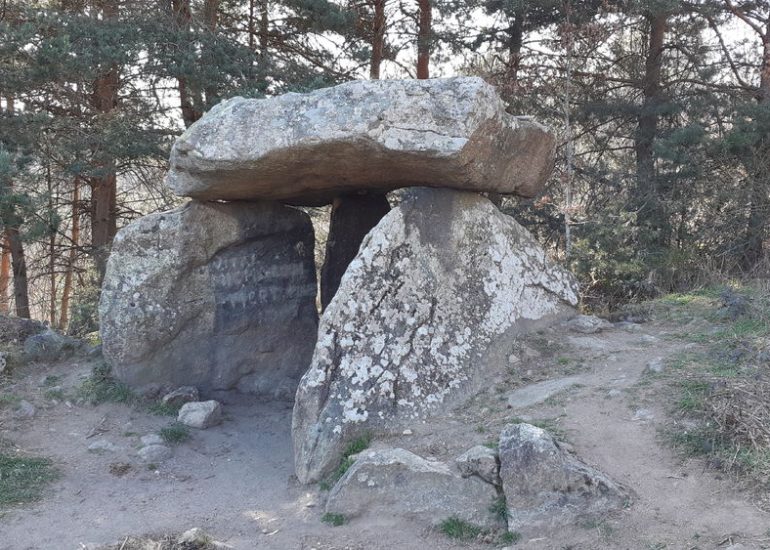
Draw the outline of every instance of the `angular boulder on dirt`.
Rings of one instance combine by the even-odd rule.
[[[495,487],[476,477],[465,478],[444,462],[427,460],[409,451],[399,448],[384,449],[364,451],[330,491],[326,506],[326,513],[342,514],[347,518],[368,514],[378,517],[405,517],[428,524],[436,524],[450,517],[454,517],[485,527],[496,525],[499,521],[489,509],[498,497]]]
[[[300,204],[322,204],[345,192],[367,190],[382,191],[420,185],[533,196],[541,190],[553,167],[555,139],[552,133],[527,117],[511,117],[493,87],[476,77],[424,80],[359,80],[305,94],[290,94],[264,99],[232,98],[217,105],[178,138],[172,150],[167,185],[179,195],[206,200],[280,200]]]
[[[593,519],[626,506],[630,497],[630,492],[599,471],[583,463],[579,458],[563,449],[546,430],[525,423],[506,425],[499,438],[500,475],[506,500],[509,531],[526,534],[566,525],[583,520]]]
[[[204,392],[234,388],[267,397],[292,396],[299,378],[309,364],[316,338],[317,320],[313,230],[309,217],[299,210],[269,202],[219,204],[193,202],[172,211],[145,216],[121,230],[115,238],[101,294],[100,313],[104,355],[118,378],[134,387],[158,384],[173,387],[192,384]]]
[[[346,443],[365,433],[398,433],[415,422],[463,401],[480,387],[490,366],[502,365],[510,353],[515,335],[573,314],[578,300],[575,277],[548,259],[544,251],[527,231],[480,195],[443,189],[416,188],[369,233],[341,281],[340,289],[322,316],[317,344],[311,366],[300,382],[292,415],[296,473],[302,482],[316,481],[336,467]]]

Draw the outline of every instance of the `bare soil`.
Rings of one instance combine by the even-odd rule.
[[[174,458],[157,465],[146,465],[138,458],[139,438],[168,425],[174,418],[153,415],[143,407],[112,404],[94,406],[59,400],[46,393],[45,377],[57,377],[57,383],[70,396],[92,369],[89,361],[69,361],[51,365],[30,365],[14,373],[0,387],[2,393],[15,395],[33,403],[37,410],[34,418],[16,418],[10,406],[0,407],[0,437],[12,443],[16,453],[53,458],[62,475],[40,502],[0,512],[0,550],[75,549],[123,541],[127,535],[179,532],[198,526],[233,548],[338,550],[494,548],[501,544],[450,540],[433,527],[395,518],[362,516],[338,528],[322,523],[324,493],[316,486],[302,487],[294,479],[290,435],[291,404],[286,402],[257,403],[247,397],[232,395],[225,400],[226,421],[220,426],[193,432],[190,440],[174,447]],[[636,497],[626,510],[600,520],[518,541],[514,548],[570,549],[683,549],[770,548],[770,514],[758,507],[759,495],[733,479],[707,467],[702,460],[680,456],[667,445],[660,431],[671,423],[664,382],[643,372],[650,359],[672,357],[684,344],[670,335],[677,327],[650,323],[617,327],[589,336],[553,328],[523,340],[518,360],[494,372],[484,390],[462,409],[411,428],[413,434],[373,442],[378,446],[402,446],[423,455],[448,460],[475,444],[494,442],[501,427],[514,420],[538,422],[561,436],[583,459],[632,489]],[[569,387],[521,410],[508,403],[508,394],[520,387],[571,376]],[[88,446],[96,440],[109,440],[118,450],[90,453]]]

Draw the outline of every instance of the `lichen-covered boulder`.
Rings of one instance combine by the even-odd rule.
[[[631,493],[601,472],[583,463],[579,458],[563,449],[547,431],[525,423],[508,425],[502,432],[499,441],[500,475],[506,500],[509,531],[527,534],[540,532],[544,529],[564,526],[577,521],[595,519],[628,505]]]
[[[510,116],[494,88],[476,76],[444,79],[355,81],[305,94],[292,93],[265,99],[232,98],[214,107],[177,139],[171,154],[167,184],[176,194],[206,200],[280,200],[300,204],[322,204],[345,192],[368,190],[384,191],[418,185],[534,196],[541,190],[553,167],[555,139],[552,133],[529,118]]]
[[[495,486],[476,477],[463,477],[446,462],[428,460],[402,448],[389,448],[364,451],[331,490],[326,505],[326,512],[352,518],[363,515],[406,518],[426,524],[437,524],[452,516],[480,526],[491,527],[500,522],[490,510],[498,496]]]
[[[316,284],[313,251],[313,231],[309,216],[298,210],[272,202],[218,204],[193,202],[172,211],[145,216],[121,230],[116,236],[104,280],[99,308],[104,355],[118,378],[136,388],[154,384],[170,386],[196,386],[203,394],[215,390],[235,389],[268,397],[290,397],[300,377],[309,364],[317,331]]]
[[[343,278],[339,290],[321,317],[318,340],[311,365],[298,387],[293,417],[293,434],[296,472],[302,483],[317,480],[336,467],[345,444],[363,433],[399,432],[419,419],[459,403],[477,390],[490,366],[503,365],[512,348],[516,334],[572,314],[578,299],[576,282],[571,274],[549,260],[530,234],[479,194],[440,189],[416,188],[369,233]]]

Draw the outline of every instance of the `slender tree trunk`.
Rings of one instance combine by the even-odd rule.
[[[56,326],[57,285],[56,262],[56,229],[52,226],[48,228],[49,232],[49,257],[48,262],[50,290],[49,301],[49,322],[51,327]],[[48,207],[49,211],[48,215],[51,216],[55,207],[53,198],[54,190],[53,181],[49,162],[46,167],[46,175],[48,195]]]
[[[204,24],[211,35],[208,40],[213,40],[218,26],[218,12],[220,0],[205,0],[203,12]],[[213,84],[205,87],[206,106],[212,106],[219,101],[220,97],[217,89]],[[216,53],[212,51],[207,52],[203,52],[205,62],[212,66],[216,65]]]
[[[653,249],[659,249],[667,244],[669,233],[668,222],[656,178],[654,143],[658,132],[659,108],[663,100],[661,87],[662,57],[667,26],[668,13],[654,13],[647,16],[649,27],[649,42],[642,85],[643,101],[638,118],[638,122],[635,139],[636,173],[636,184],[634,206],[637,212],[637,221],[642,230],[645,243]]]
[[[417,0],[419,12],[417,39],[417,79],[429,79],[429,67],[432,36],[432,11],[431,0]]]
[[[177,79],[180,101],[180,105],[182,117],[185,127],[189,127],[202,116],[200,109],[195,107],[200,104],[200,100],[195,101],[192,92],[188,88],[187,79],[180,74]],[[190,30],[191,18],[190,0],[172,0],[173,21],[178,38],[180,42],[184,41],[183,33]],[[184,47],[181,43],[179,47]]]
[[[505,69],[505,77],[504,86],[508,94],[514,94],[518,85],[518,76],[521,66],[523,39],[522,16],[518,12],[508,28],[508,58]]]
[[[11,256],[7,234],[4,230],[2,233],[2,250],[0,253],[0,313],[8,314],[10,310],[10,305],[8,293],[8,290],[11,279]]]
[[[370,79],[380,79],[380,70],[384,55],[384,49],[386,22],[385,5],[385,0],[374,0],[374,16],[372,26],[372,52],[370,64]]]
[[[72,209],[71,246],[68,256],[67,267],[65,273],[60,308],[60,317],[58,326],[62,330],[66,330],[69,322],[69,309],[70,299],[72,292],[74,267],[77,257],[77,248],[79,244],[80,234],[80,215],[79,211],[80,193],[80,183],[79,178],[75,177],[74,183],[71,209]]]
[[[768,151],[763,151],[760,143],[760,149],[755,156],[759,165],[752,170],[750,195],[749,214],[747,222],[742,267],[747,270],[752,268],[764,257],[764,240],[766,229],[766,223],[770,208],[768,197],[770,175],[767,172],[770,167],[767,162],[762,162],[762,158],[767,158]],[[757,101],[761,104],[770,104],[770,16],[767,22],[765,33],[762,37],[763,49],[762,63],[760,67],[760,84],[756,95]]]
[[[91,227],[92,235],[91,244],[100,282],[103,277],[110,245],[117,230],[116,177],[116,168],[114,159],[102,159],[100,170],[101,174],[91,178]],[[91,99],[94,110],[101,114],[107,114],[114,110],[118,104],[119,75],[118,66],[114,64],[94,80]],[[112,19],[118,17],[118,2],[103,2],[102,7],[102,13],[105,19]]]
[[[18,227],[7,227],[6,232],[11,252],[12,261],[14,296],[16,316],[24,318],[30,318],[30,311],[28,287],[27,271],[24,246],[19,233]]]
[[[21,224],[13,205],[9,205],[6,219],[2,220],[6,226],[4,231],[11,257],[11,266],[13,274],[14,300],[16,316],[30,319],[30,311],[27,273],[24,246],[19,230]],[[7,96],[7,112],[12,116],[15,110],[14,96]]]
[[[260,54],[265,58],[267,55],[269,44],[269,4],[268,0],[262,0],[260,4],[260,25],[259,29],[260,47]]]

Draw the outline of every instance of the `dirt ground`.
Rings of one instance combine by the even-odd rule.
[[[225,401],[226,421],[220,426],[192,433],[192,439],[175,447],[173,458],[151,469],[138,458],[139,438],[168,425],[173,418],[154,415],[142,407],[113,404],[95,406],[61,402],[46,395],[45,376],[54,376],[67,394],[91,371],[88,361],[70,361],[57,365],[25,367],[1,388],[36,405],[34,418],[16,418],[8,406],[0,410],[0,437],[13,443],[20,453],[51,457],[63,474],[40,502],[0,512],[0,550],[77,549],[124,540],[127,535],[179,532],[198,526],[235,549],[409,549],[496,548],[502,545],[451,541],[433,527],[395,518],[363,516],[337,528],[321,523],[324,494],[317,486],[300,487],[293,476],[290,430],[291,403],[256,403],[243,396],[231,396]],[[586,461],[632,489],[636,497],[628,509],[604,519],[518,541],[514,548],[553,549],[740,549],[770,548],[770,515],[757,505],[757,495],[697,459],[684,459],[664,443],[660,430],[669,422],[662,382],[644,373],[650,359],[672,357],[684,344],[670,335],[671,327],[657,323],[619,326],[590,336],[555,328],[527,338],[517,361],[502,367],[489,382],[487,389],[458,411],[412,428],[412,435],[372,443],[378,446],[400,446],[441,459],[451,458],[475,444],[495,441],[500,428],[515,418],[548,424]],[[550,396],[545,390],[529,408],[520,409],[508,402],[510,392],[548,380],[565,380],[566,388]],[[95,453],[87,446],[102,439],[117,449]],[[125,474],[110,466],[120,462],[131,465]]]

